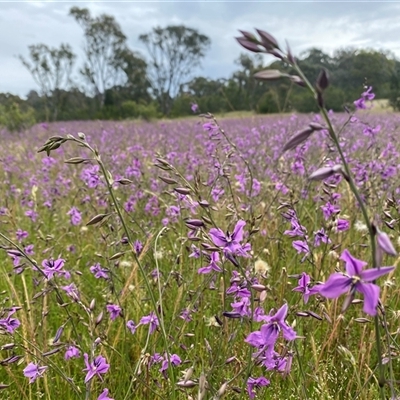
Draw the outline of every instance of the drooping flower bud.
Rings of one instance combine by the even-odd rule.
[[[307,127],[302,130],[296,134],[284,145],[283,150],[284,152],[292,149],[296,147],[300,144],[307,140],[310,135],[315,131],[312,127]]]
[[[386,233],[381,231],[377,228],[377,235],[376,235],[378,247],[384,252],[389,255],[393,256],[397,256],[397,253],[389,237]]]
[[[315,171],[310,175],[308,179],[311,180],[324,180],[333,175],[338,173],[342,173],[342,166],[338,164],[332,167],[326,167],[320,168]]]

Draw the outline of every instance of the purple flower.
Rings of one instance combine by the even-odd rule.
[[[38,213],[33,210],[28,210],[25,212],[25,216],[29,217],[33,222],[36,222],[37,216],[38,218]]]
[[[201,274],[207,274],[213,271],[220,272],[222,272],[222,269],[216,264],[220,261],[219,254],[218,252],[212,252],[210,258],[210,263],[208,266],[204,267],[198,269],[198,273]]]
[[[288,310],[287,304],[285,304],[273,315],[268,315],[262,318],[268,322],[261,326],[260,331],[256,331],[249,334],[245,340],[249,344],[256,347],[273,346],[278,337],[281,330],[285,339],[290,341],[296,339],[296,333],[285,321]]]
[[[251,302],[249,298],[250,297],[241,297],[239,301],[232,303],[231,304],[231,305],[233,309],[233,313],[242,316],[240,317],[250,316],[251,314]]]
[[[134,244],[133,244],[136,255],[139,255],[141,252],[143,248],[143,245],[141,241],[137,240],[135,240]]]
[[[370,101],[374,99],[375,95],[376,94],[372,93],[372,86],[368,87],[366,91],[365,91],[361,94],[361,98],[353,102],[356,108],[357,109],[366,109],[366,106],[365,101]]]
[[[346,273],[335,273],[330,276],[325,284],[322,284],[319,288],[319,293],[323,296],[329,298],[336,298],[345,293],[349,292],[350,299],[354,297],[355,291],[362,293],[364,297],[364,312],[372,316],[376,315],[376,309],[379,301],[380,287],[371,282],[395,269],[392,267],[384,267],[377,269],[362,270],[368,264],[353,257],[347,249],[343,251],[343,252],[340,258],[345,262]],[[350,304],[349,300],[345,304]]]
[[[376,235],[378,247],[387,254],[392,256],[396,256],[398,254],[397,253],[389,237],[386,233],[381,231],[377,228],[377,235]]]
[[[62,286],[61,289],[65,291],[69,297],[71,297],[73,300],[78,301],[80,300],[80,294],[75,284],[74,283],[70,283],[72,284],[66,286]]]
[[[150,324],[150,333],[152,333],[156,330],[159,325],[159,322],[157,317],[155,313],[153,312],[152,312],[147,316],[145,316],[141,318],[140,323],[141,324],[143,325]]]
[[[70,273],[69,272],[64,270],[63,267],[64,269],[65,259],[49,260],[45,259],[42,263],[43,271],[46,276],[48,280],[52,279],[55,274],[59,276],[63,276],[67,279],[71,278],[70,277]]]
[[[99,279],[102,278],[107,280],[108,279],[109,279],[108,271],[107,269],[103,269],[99,263],[97,263],[89,268],[93,275],[94,273],[95,278]]]
[[[323,206],[321,206],[322,212],[323,210],[324,219],[327,220],[333,215],[335,215],[340,212],[340,209],[334,205],[329,202],[328,202]]]
[[[331,241],[325,232],[324,228],[321,228],[321,229],[315,232],[314,233],[314,246],[316,247],[320,246],[321,242],[325,243],[326,244],[331,243]]]
[[[181,317],[184,321],[188,322],[192,321],[191,310],[187,309],[183,309],[180,314],[180,319]]]
[[[114,399],[109,397],[108,395],[109,391],[106,387],[101,394],[99,396],[97,400],[114,400]]]
[[[122,314],[122,310],[120,306],[118,305],[112,304],[108,304],[106,307],[107,310],[110,314],[110,318],[111,320],[115,320],[116,318]]]
[[[168,368],[169,363],[167,355],[165,355],[164,359],[163,359],[161,367],[159,371],[163,374],[166,379],[167,375],[166,377],[166,371]],[[181,364],[181,360],[179,356],[175,354],[171,354],[169,358],[172,365],[176,366]]]
[[[136,331],[137,327],[134,322],[135,321],[130,320],[128,321],[127,321],[126,325],[129,330],[133,335]]]
[[[309,288],[310,280],[310,276],[304,272],[303,272],[298,282],[298,286],[293,289],[293,291],[295,291],[303,293],[303,300],[306,305],[308,303],[309,297],[311,293]]]
[[[23,231],[20,229],[18,229],[16,233],[16,237],[19,242],[21,242],[23,239],[28,237],[28,232],[24,231]]]
[[[307,242],[306,241],[296,240],[297,241],[293,241],[292,245],[296,250],[298,254],[305,253],[307,256],[310,252],[309,247]]]
[[[74,346],[69,346],[66,351],[64,355],[65,360],[68,360],[72,358],[79,358],[80,356],[80,352],[78,348]]]
[[[27,255],[34,255],[34,245],[32,244],[25,246],[24,250]]]
[[[0,319],[0,327],[4,328],[8,333],[12,334],[21,324],[19,320],[15,318],[11,318],[11,316],[20,308],[13,307],[9,312],[7,317],[4,319]]]
[[[104,374],[108,372],[110,366],[105,358],[101,356],[98,356],[94,358],[93,362],[89,363],[89,357],[87,353],[84,354],[84,359],[86,366],[86,368],[82,370],[87,372],[84,383],[87,383],[96,375],[102,380],[101,374]]]
[[[193,113],[194,113],[198,112],[199,108],[198,104],[194,103],[191,103],[191,109]]]
[[[256,394],[255,389],[257,389],[264,386],[268,386],[270,383],[270,381],[264,377],[255,378],[249,377],[247,381],[247,388],[248,394],[250,399],[254,399]]]
[[[72,207],[68,212],[67,215],[69,215],[71,224],[75,226],[80,224],[82,220],[82,217],[80,212],[76,207]]]
[[[250,249],[250,245],[243,246],[239,243],[243,240],[243,228],[246,224],[246,222],[242,220],[239,220],[236,225],[232,234],[228,232],[225,234],[221,229],[217,228],[212,228],[209,233],[214,244],[219,247],[223,248],[224,254],[231,253],[236,255],[247,256],[247,253]]]
[[[49,367],[45,366],[39,366],[38,364],[30,363],[29,363],[25,369],[23,371],[24,376],[28,378],[29,378],[29,383],[33,383],[37,378],[42,376],[47,369]]]
[[[347,231],[349,228],[350,224],[348,220],[342,219],[339,218],[336,223],[336,231],[339,232]]]

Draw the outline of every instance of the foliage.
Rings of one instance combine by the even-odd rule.
[[[135,74],[135,68],[139,57],[131,52],[127,47],[126,38],[115,18],[106,14],[102,14],[97,17],[92,17],[88,9],[75,7],[71,7],[70,13],[81,26],[84,30],[84,39],[85,37],[84,51],[86,59],[84,64],[80,71],[95,97],[99,99],[100,106],[104,106],[105,96],[105,91],[116,85],[124,85],[128,79],[127,77]],[[139,66],[143,70],[143,64]]]
[[[11,132],[19,132],[24,130],[32,126],[36,123],[34,110],[30,107],[25,106],[21,106],[16,102],[10,102],[6,105],[0,104],[0,126],[5,128]]]
[[[209,38],[194,29],[180,25],[178,26],[156,27],[149,33],[143,34],[139,36],[139,40],[144,43],[149,54],[149,74],[154,96],[156,97],[159,102],[161,110],[165,115],[169,115],[173,102],[173,98],[178,92],[181,86],[193,73],[194,69],[200,65],[201,60],[210,44]]]
[[[61,90],[69,89],[71,82],[71,73],[76,57],[71,48],[68,44],[61,44],[59,48],[51,48],[44,44],[38,44],[29,46],[29,61],[22,56],[19,57],[23,64],[29,71],[33,78],[40,88],[40,91],[45,104],[46,116],[46,121],[50,118],[46,110],[50,107],[51,117],[52,120],[57,120],[61,100],[60,95]]]

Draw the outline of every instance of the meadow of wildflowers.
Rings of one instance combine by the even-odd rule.
[[[208,114],[183,121],[147,123],[80,122],[37,126],[16,136],[3,131],[0,152],[2,191],[0,207],[1,282],[0,397],[6,399],[249,399],[396,399],[400,394],[399,335],[400,293],[396,283],[399,230],[400,182],[399,115],[370,115],[367,109],[373,105],[373,88],[367,88],[355,103],[355,113],[271,116],[218,121]],[[316,97],[323,111],[323,94],[327,78],[323,73],[316,84]],[[246,32],[240,43],[255,51],[256,39]],[[264,31],[263,42],[269,52],[276,49]],[[302,76],[290,79],[304,84]]]

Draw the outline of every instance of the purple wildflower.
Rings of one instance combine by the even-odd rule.
[[[28,237],[28,233],[27,231],[23,231],[20,229],[19,228],[16,232],[16,237],[19,242],[20,242],[24,239]]]
[[[193,113],[195,113],[199,111],[199,107],[198,104],[194,103],[191,103],[191,109]]]
[[[116,319],[118,316],[122,315],[122,310],[120,306],[118,305],[112,304],[108,304],[106,307],[107,310],[110,314],[110,318],[112,321]]]
[[[139,255],[141,252],[143,248],[143,245],[141,241],[137,240],[133,244],[136,255]]]
[[[135,321],[130,320],[128,321],[127,321],[126,325],[129,330],[133,335],[136,331],[137,327],[134,322]]]
[[[42,263],[43,271],[46,276],[48,280],[52,279],[55,274],[59,276],[63,276],[67,279],[70,279],[71,276],[69,272],[64,270],[63,267],[64,269],[65,260],[63,259],[51,260],[45,259]]]
[[[80,224],[82,220],[82,217],[80,212],[76,207],[72,207],[68,212],[67,215],[69,215],[71,224],[75,226]]]
[[[271,345],[273,346],[277,340],[280,332],[282,330],[283,336],[286,340],[292,340],[296,338],[296,332],[285,321],[286,316],[288,311],[288,305],[284,304],[273,316],[271,313],[263,318],[267,323],[261,326],[261,329],[258,331],[252,332],[246,337],[245,341],[251,345],[257,347],[262,347]]]
[[[154,332],[157,328],[159,326],[159,322],[157,317],[155,313],[153,312],[152,312],[147,316],[145,316],[141,318],[140,323],[141,324],[143,325],[150,324],[150,334]]]
[[[308,255],[310,252],[308,244],[306,241],[298,240],[292,242],[293,247],[294,247],[298,254],[305,253],[305,255]]]
[[[163,374],[165,378],[167,378],[166,373],[166,371],[168,368],[169,363],[167,355],[165,355],[164,359],[163,359],[161,367],[159,371]],[[173,355],[170,355],[169,359],[172,365],[176,366],[181,364],[181,360],[179,356],[175,354],[171,354]]]
[[[25,216],[29,217],[33,222],[36,222],[38,215],[38,213],[33,210],[28,210],[25,212]]]
[[[321,228],[321,229],[315,232],[314,233],[314,246],[316,247],[320,246],[321,242],[325,243],[326,244],[331,243],[331,241],[325,232],[324,228]]]
[[[189,322],[192,321],[191,310],[187,309],[183,309],[180,314],[180,318],[182,318],[185,322]]]
[[[303,299],[305,305],[308,301],[310,296],[319,292],[319,285],[315,285],[314,287],[310,288],[310,276],[304,272],[303,272],[298,282],[298,286],[293,289],[293,291],[295,291],[303,293]]]
[[[66,351],[64,355],[65,360],[68,360],[72,358],[79,358],[80,356],[80,352],[78,348],[74,346],[69,346]]]
[[[8,333],[12,334],[21,324],[19,320],[11,317],[19,308],[14,307],[10,309],[8,314],[6,318],[4,319],[0,319],[0,327],[5,329]]]
[[[209,233],[214,244],[219,247],[223,248],[224,254],[231,253],[236,255],[247,256],[247,253],[251,248],[249,244],[243,246],[239,243],[243,240],[243,228],[246,224],[246,222],[242,220],[239,220],[236,225],[232,234],[228,232],[225,234],[221,229],[217,228],[212,228]]]
[[[213,271],[218,272],[222,272],[222,270],[218,265],[217,263],[220,261],[219,254],[218,252],[212,252],[210,258],[210,263],[208,266],[204,267],[198,269],[198,273],[201,274],[207,274]]]
[[[101,394],[99,396],[97,400],[114,400],[114,399],[109,397],[108,395],[109,393],[109,389],[105,388]]]
[[[260,331],[256,331],[249,334],[245,340],[249,344],[256,347],[273,346],[278,337],[281,330],[285,339],[290,341],[296,339],[296,333],[285,321],[286,316],[288,311],[288,305],[284,304],[274,315],[268,315],[263,318],[267,323],[261,326]]]
[[[90,267],[90,270],[95,277],[95,278],[99,279],[102,278],[106,280],[109,279],[108,270],[101,267],[102,266],[98,263],[96,263],[96,264]]]
[[[264,377],[255,378],[249,377],[247,381],[247,388],[248,394],[250,399],[254,399],[256,394],[255,390],[264,386],[268,386],[270,383],[270,381]]]
[[[348,291],[351,300],[354,296],[356,290],[364,295],[364,312],[372,316],[376,315],[376,310],[379,301],[380,287],[371,282],[395,269],[392,267],[383,267],[379,269],[362,270],[368,264],[361,260],[354,258],[346,248],[343,252],[340,258],[345,262],[346,273],[334,273],[328,278],[327,282],[319,287],[319,293],[323,296],[329,298],[336,298]]]
[[[34,255],[34,245],[32,244],[25,246],[24,250],[27,255]]]
[[[72,284],[66,286],[62,286],[61,289],[65,291],[69,297],[71,297],[73,300],[78,301],[80,300],[80,294],[75,284],[74,283],[70,283]]]
[[[49,367],[45,366],[40,366],[37,364],[33,363],[29,363],[25,369],[23,371],[24,376],[28,378],[29,378],[29,383],[34,383],[37,378],[42,376],[47,369]]]
[[[374,99],[376,94],[372,93],[372,88],[371,86],[367,88],[367,90],[362,93],[360,98],[358,100],[354,101],[354,106],[355,104],[356,109],[366,109],[366,106],[365,101],[370,101]]]
[[[102,380],[101,374],[104,374],[108,372],[110,366],[111,365],[107,364],[107,360],[102,356],[98,356],[94,358],[93,362],[89,363],[89,357],[87,353],[84,354],[84,359],[86,366],[86,368],[82,370],[87,372],[85,379],[85,383],[87,383],[96,375]]]
[[[339,232],[347,231],[349,228],[350,224],[348,220],[342,219],[339,218],[336,223],[336,231]]]

